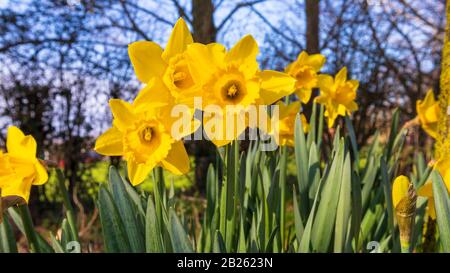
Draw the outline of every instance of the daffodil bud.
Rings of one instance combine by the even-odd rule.
[[[416,205],[417,197],[415,189],[406,176],[400,176],[395,179],[393,186],[393,202],[395,213],[399,228],[400,232],[400,240],[401,244],[402,252],[410,252],[410,244],[413,233],[416,211]]]

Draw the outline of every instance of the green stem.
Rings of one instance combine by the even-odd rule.
[[[24,231],[31,251],[35,253],[37,253],[41,252],[39,246],[31,217],[30,212],[27,205],[20,205],[19,207],[18,205],[19,213],[20,213],[24,228]]]
[[[61,170],[57,168],[56,173],[57,171],[58,181],[58,185],[60,189],[63,200],[63,203],[66,210],[66,215],[72,235],[72,237],[75,241],[79,241],[79,239],[74,209],[71,202],[70,201],[69,195],[65,184],[65,179],[63,174]]]
[[[287,146],[283,146],[282,148],[281,146],[280,178],[279,182],[280,182],[281,197],[280,201],[281,203],[280,224],[279,222],[280,230],[280,234],[282,246],[282,250],[285,250],[285,226],[286,204],[286,183],[287,167],[286,169],[287,163]]]

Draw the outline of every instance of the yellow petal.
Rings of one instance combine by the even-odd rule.
[[[173,29],[167,45],[163,53],[162,54],[162,58],[168,62],[170,58],[176,55],[184,52],[189,44],[193,43],[193,39],[188,27],[183,19],[179,18],[176,23]]]
[[[172,100],[171,96],[169,91],[160,78],[153,78],[138,94],[133,102],[132,106],[135,112],[144,112],[155,108],[164,106],[169,104]]]
[[[142,183],[147,177],[156,164],[152,164],[138,163],[132,160],[128,160],[127,162],[128,168],[128,176],[132,185],[136,186]]]
[[[32,184],[31,179],[27,178],[25,179],[18,177],[17,176],[14,180],[7,184],[9,185],[1,189],[1,196],[3,200],[3,198],[10,199],[14,199],[18,198],[22,199],[23,202],[28,203],[29,198]]]
[[[300,65],[305,65],[309,57],[309,55],[306,51],[302,51],[298,56],[296,62]]]
[[[212,44],[208,44],[207,47],[209,50],[216,65],[219,65],[223,62],[226,55],[226,49],[222,44],[216,43],[210,43]]]
[[[225,59],[226,62],[235,62],[240,64],[244,64],[250,67],[254,68],[256,61],[256,57],[259,51],[257,43],[251,35],[246,35],[226,54]]]
[[[161,57],[162,51],[161,47],[157,44],[153,42],[145,41],[139,41],[133,43],[128,46],[128,53],[137,77],[141,82],[146,83],[153,77],[158,77],[162,76],[165,70],[167,65]]]
[[[268,105],[272,104],[283,97],[287,96],[294,92],[295,88],[295,84],[296,80],[287,74],[280,72],[269,70],[265,70],[260,73],[261,81],[261,85],[260,96],[263,100],[264,104]]]
[[[408,177],[404,176],[399,176],[394,180],[392,188],[392,193],[393,207],[396,208],[397,206],[403,198],[407,196],[410,182]]]
[[[116,125],[120,131],[123,131],[128,127],[134,124],[135,120],[136,120],[136,116],[133,112],[132,105],[129,103],[119,99],[111,99],[109,102],[110,107],[114,118],[114,125]]]
[[[112,156],[119,156],[123,155],[123,135],[115,126],[109,129],[99,137],[98,137],[96,141],[94,150],[98,153],[103,155]]]
[[[428,182],[418,189],[417,193],[419,196],[428,197],[433,197],[433,195],[432,184],[430,180],[429,182]]]
[[[329,75],[325,74],[322,74],[318,75],[318,85],[320,89],[321,93],[328,93],[334,84],[334,78]]]
[[[10,126],[8,129],[6,146],[7,146],[8,153],[10,156],[28,160],[31,162],[34,162],[36,158],[36,153],[37,145],[35,140],[31,135],[25,136],[20,129],[14,126]]]
[[[335,84],[338,86],[346,82],[347,78],[347,69],[348,68],[344,67],[336,74],[335,79]]]
[[[302,103],[307,104],[309,101],[311,97],[312,93],[312,89],[306,88],[301,88],[296,91],[296,93],[299,99]]]
[[[209,80],[210,76],[215,72],[217,68],[217,64],[215,62],[215,55],[218,52],[213,52],[210,50],[214,47],[209,47],[198,43],[194,43],[189,45],[186,53],[186,58],[188,62],[189,69],[192,77],[196,83],[204,83]]]
[[[183,141],[178,141],[174,143],[173,143],[168,155],[161,163],[164,168],[177,175],[179,175],[184,174],[188,172],[190,167],[190,163],[188,155],[184,146]]]
[[[433,197],[432,197],[428,199],[428,203],[427,208],[428,214],[431,218],[431,219],[435,220],[436,219],[435,202]]]
[[[32,185],[40,185],[45,184],[48,180],[48,173],[45,167],[38,161],[37,161],[34,166],[36,171],[35,176],[35,177],[32,182]]]
[[[238,113],[234,113],[228,112],[223,115],[217,114],[211,114],[205,113],[203,117],[203,125],[204,131],[208,138],[210,140],[218,147],[224,146],[228,144],[239,137],[243,133],[247,127],[246,120],[245,121],[246,116]]]
[[[326,59],[323,55],[319,54],[312,54],[314,55],[310,55],[306,62],[306,65],[313,67],[313,68],[317,73],[322,68],[326,61]]]

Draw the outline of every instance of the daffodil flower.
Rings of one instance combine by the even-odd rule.
[[[156,77],[162,79],[165,84],[170,91],[172,95],[177,101],[191,106],[193,103],[193,97],[200,96],[199,91],[199,86],[194,80],[189,69],[186,59],[185,52],[187,46],[193,42],[192,36],[184,20],[181,18],[176,22],[167,45],[164,50],[156,42],[146,41],[138,41],[129,45],[128,52],[137,77],[142,83],[147,83],[152,79]]]
[[[159,165],[175,174],[186,174],[189,170],[189,159],[181,137],[191,134],[198,126],[192,126],[181,132],[178,136],[174,136],[172,132],[173,125],[176,120],[170,114],[173,104],[169,91],[159,79],[152,79],[149,83],[139,94],[133,103],[129,103],[119,99],[111,99],[109,103],[113,116],[113,126],[100,136],[97,140],[95,146],[95,151],[100,154],[108,156],[123,156],[128,165],[128,175],[130,180],[133,185],[137,185],[143,182],[147,175],[154,167]]]
[[[274,129],[279,132],[271,132],[275,135],[275,139],[278,145],[282,146],[286,145],[290,146],[294,146],[294,132],[296,117],[299,112],[301,108],[301,104],[298,100],[287,105],[280,101],[276,104],[279,108],[278,127]],[[303,129],[305,133],[309,131],[309,125],[307,121],[305,116],[301,113],[301,118]]]
[[[30,135],[24,135],[21,130],[14,126],[10,126],[8,129],[6,145],[7,149],[7,153],[0,152],[0,184],[2,203],[6,203],[6,207],[17,204],[28,203],[29,198],[32,185],[41,185],[48,181],[48,174],[46,169],[37,158],[36,155],[37,145],[35,139]]]
[[[258,45],[251,35],[247,35],[228,51],[222,45],[214,43],[206,45],[195,43],[188,46],[187,55],[189,67],[195,82],[201,83],[203,95],[203,102],[205,106],[214,105],[222,109],[222,114],[216,114],[204,107],[205,114],[203,122],[207,125],[211,120],[215,124],[228,124],[230,116],[226,106],[233,106],[244,110],[250,106],[261,105],[270,105],[285,96],[293,93],[295,86],[295,79],[285,73],[268,70],[260,71],[256,57],[258,53]],[[254,124],[249,124],[247,117],[241,118],[235,114],[236,123],[245,126],[235,126],[234,129],[222,128],[212,133],[204,130],[216,146],[222,146],[227,144],[238,137],[248,126],[253,128]]]
[[[312,89],[318,87],[318,73],[324,64],[326,60],[324,56],[320,54],[316,54],[308,55],[308,52],[303,51],[298,55],[297,59],[286,67],[285,72],[292,76],[297,80],[295,85],[296,93],[299,98],[301,102],[305,104],[309,102],[312,93]]]
[[[416,109],[420,123],[425,132],[434,138],[437,138],[438,132],[437,133],[438,124],[441,114],[440,108],[439,106],[439,102],[435,100],[434,95],[432,90],[430,89],[425,96],[424,100],[418,100],[416,103]]]
[[[434,198],[432,186],[432,182],[431,180],[426,182],[423,186],[418,189],[418,195],[420,196],[427,197],[428,199],[428,212],[429,216],[433,219],[436,219],[436,215],[434,203]],[[450,193],[450,157],[446,157],[439,160],[435,163],[434,168],[434,169],[438,170],[442,177],[446,186],[447,189]]]
[[[343,67],[337,74],[334,79],[329,75],[322,74],[318,76],[318,82],[320,90],[320,95],[315,99],[319,103],[325,105],[325,115],[328,121],[328,127],[330,128],[334,125],[335,119],[339,116],[345,116],[357,110],[358,106],[355,101],[356,97],[356,92],[360,83],[356,80],[347,80],[347,68]]]

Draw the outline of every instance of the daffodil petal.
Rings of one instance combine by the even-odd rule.
[[[178,141],[174,143],[173,142],[172,147],[167,156],[161,163],[164,168],[177,175],[181,175],[186,173],[188,172],[190,167],[190,163],[189,158],[183,143],[182,141]]]
[[[188,62],[189,69],[192,77],[196,83],[204,83],[209,80],[209,77],[217,70],[217,65],[214,60],[215,60],[214,54],[218,54],[211,52],[211,48],[209,48],[205,45],[197,43],[194,43],[189,45],[186,51],[186,58]]]
[[[335,78],[335,82],[337,86],[342,84],[346,82],[347,78],[347,69],[348,68],[344,67],[336,74]]]
[[[222,63],[226,55],[226,48],[222,45],[218,43],[213,43],[206,45],[211,54],[215,64],[218,65]]]
[[[188,27],[183,19],[179,18],[176,23],[173,29],[167,45],[163,53],[162,54],[162,58],[167,61],[172,57],[176,55],[184,52],[189,44],[193,43],[193,39]]]
[[[311,97],[312,93],[312,89],[306,88],[302,88],[298,90],[297,89],[296,93],[299,99],[302,103],[307,104],[309,101]]]
[[[25,179],[18,177],[17,177],[9,183],[6,187],[2,188],[1,193],[1,195],[2,199],[6,199],[8,200],[20,198],[23,202],[28,203],[31,189],[32,183],[31,179],[27,178]]]
[[[295,88],[295,84],[296,80],[290,76],[284,73],[270,70],[265,70],[260,73],[261,81],[261,85],[260,96],[263,100],[264,103],[268,105],[272,104],[283,97],[287,96],[294,92]]]
[[[139,41],[133,43],[128,46],[128,53],[137,77],[141,82],[146,83],[153,77],[158,77],[162,76],[165,70],[167,65],[164,61],[161,56],[163,51],[159,45],[153,42],[147,41]]]
[[[25,136],[20,129],[14,126],[11,126],[8,128],[6,145],[7,147],[8,153],[10,156],[30,160],[30,163],[34,161],[36,157],[36,153],[37,145],[35,140],[31,135]]]
[[[435,199],[432,197],[428,199],[428,203],[427,208],[428,214],[431,219],[435,220],[436,218],[435,203]]]
[[[417,193],[419,196],[428,197],[433,197],[432,183],[431,182],[427,182],[427,183],[423,185],[423,186],[418,189]]]
[[[136,113],[137,112],[144,112],[149,110],[167,105],[172,99],[169,91],[160,78],[153,78],[138,94],[134,101],[132,105]]]
[[[118,99],[111,99],[109,102],[110,107],[114,118],[114,123],[118,128],[118,129],[122,131],[126,128],[132,125],[136,119],[136,115],[133,113],[132,106],[131,104],[122,100]]]
[[[326,61],[326,59],[323,55],[319,54],[312,54],[314,55],[310,55],[306,62],[306,65],[313,67],[313,68],[317,73],[322,68]]]
[[[258,46],[254,38],[250,35],[246,35],[226,54],[225,59],[226,62],[235,62],[240,64],[244,64],[248,66],[253,68],[256,61],[256,57],[259,52]]]
[[[98,138],[97,139],[95,145],[95,151],[100,154],[110,156],[119,156],[123,155],[123,134],[115,127],[113,127],[109,129]]]
[[[32,185],[41,185],[45,184],[48,180],[48,173],[45,167],[38,161],[34,166],[36,171],[35,177],[32,182]]]
[[[146,179],[150,172],[154,167],[155,166],[154,164],[136,163],[136,162],[132,160],[128,160],[128,176],[132,185],[136,186],[140,184]]]
[[[334,84],[334,78],[329,75],[325,74],[322,74],[318,75],[318,85],[321,91],[321,93],[323,92],[328,93],[328,91]]]

